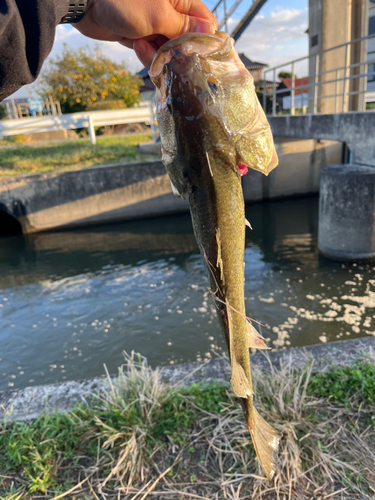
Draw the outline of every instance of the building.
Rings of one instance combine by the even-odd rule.
[[[373,74],[367,78],[367,90],[373,94],[367,102],[375,102],[375,37],[368,41],[367,47],[368,63],[368,72]],[[375,35],[375,0],[370,0],[368,15],[369,19],[368,28],[368,35]]]
[[[144,68],[136,74],[142,81],[143,79],[143,84],[139,89],[141,96],[142,100],[147,101],[151,100],[153,97],[156,89],[149,75],[149,68]]]
[[[318,94],[319,100],[313,95],[312,84],[309,93],[310,106],[314,102],[319,113],[330,113],[363,110],[367,99],[367,91],[375,90],[375,74],[368,78],[358,76],[374,69],[375,61],[375,39],[364,40],[336,49],[320,54],[328,49],[365,37],[369,34],[375,33],[375,0],[309,0],[309,66],[310,84],[317,80],[320,84]]]
[[[238,53],[239,57],[243,64],[253,77],[255,85],[255,86],[259,86],[258,83],[260,84],[263,78],[263,69],[269,66],[266,64],[253,61],[252,61],[248,58],[242,53]]]
[[[294,78],[294,85],[295,89],[294,94],[294,107],[305,109],[308,105],[309,92],[308,89],[309,77],[303,78]],[[291,109],[291,96],[292,78],[281,78],[281,82],[278,88],[279,91],[285,89],[285,91],[277,94],[276,98],[278,105],[278,110]]]

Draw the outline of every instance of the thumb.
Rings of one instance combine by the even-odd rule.
[[[165,17],[166,21],[159,29],[159,33],[170,39],[176,38],[187,33],[200,33],[215,34],[216,27],[209,20],[187,15],[189,14],[180,13],[173,9],[173,6]]]

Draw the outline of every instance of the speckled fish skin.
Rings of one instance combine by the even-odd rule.
[[[211,294],[215,302],[230,356],[232,373],[231,381],[234,392],[240,398],[252,439],[261,465],[266,476],[271,480],[275,469],[273,455],[278,445],[279,435],[260,416],[254,408],[249,356],[249,347],[267,348],[262,339],[246,318],[244,299],[244,267],[245,219],[244,203],[238,164],[243,164],[266,174],[278,164],[269,126],[256,96],[252,78],[243,65],[233,47],[233,41],[225,32],[213,35],[189,34],[167,43],[157,53],[150,70],[150,75],[157,89],[157,115],[161,136],[163,161],[170,178],[174,193],[183,197],[188,196],[195,235],[208,272]]]

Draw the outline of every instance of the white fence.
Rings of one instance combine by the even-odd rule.
[[[88,128],[90,140],[92,144],[96,144],[95,126],[100,126],[124,124],[143,123],[150,125],[155,139],[156,137],[155,116],[153,106],[151,102],[143,102],[139,107],[114,110],[104,110],[83,112],[53,116],[30,117],[18,119],[0,121],[0,136],[8,136],[41,132],[55,131],[67,129]]]

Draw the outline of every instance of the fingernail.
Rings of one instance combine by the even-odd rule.
[[[215,34],[215,29],[212,23],[211,23],[207,21],[199,20],[196,25],[194,29],[194,32],[199,33]]]

